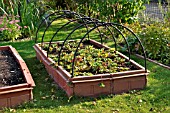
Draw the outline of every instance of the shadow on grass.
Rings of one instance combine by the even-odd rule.
[[[147,62],[147,67],[149,71],[150,69],[150,73],[148,77],[148,84],[146,88],[146,90],[144,90],[143,94],[147,101],[151,103],[154,106],[159,108],[156,109],[164,109],[166,105],[167,106],[170,106],[170,100],[169,102],[170,98],[170,70],[167,69],[159,66],[153,63],[149,62]],[[144,60],[138,58],[134,58],[134,60],[142,65],[143,65]]]

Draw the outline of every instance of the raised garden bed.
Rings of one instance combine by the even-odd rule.
[[[91,72],[86,72],[84,71],[83,73],[75,74],[76,72],[74,68],[74,71],[69,69],[68,67],[69,63],[65,65],[66,64],[63,65],[64,62],[57,64],[52,58],[54,57],[47,57],[47,51],[43,50],[45,44],[49,43],[45,43],[41,44],[39,43],[34,46],[36,53],[37,58],[45,65],[46,69],[51,76],[54,80],[67,94],[69,96],[75,95],[80,96],[98,96],[102,94],[118,94],[130,91],[131,90],[137,90],[142,89],[146,86],[147,80],[147,75],[148,73],[145,68],[138,64],[121,53],[117,51],[115,51],[116,55],[117,55],[118,59],[123,59],[124,64],[121,65],[123,66],[117,66],[121,64],[116,64],[117,68],[116,67],[117,70],[112,72],[107,69],[108,71],[102,71],[97,72],[100,68],[96,71],[92,71],[92,70],[93,69],[87,70]],[[104,52],[110,49],[110,48],[97,42],[93,40],[88,40],[88,45],[92,45],[97,49],[103,49]],[[57,43],[62,43],[63,42],[57,42],[52,44],[57,45],[61,45]],[[114,62],[114,58],[111,58],[112,62],[113,64]],[[129,64],[131,65],[124,65],[125,63]],[[66,49],[66,53],[71,53],[67,51]],[[62,58],[64,56],[61,56],[61,60]],[[50,55],[48,56],[52,56],[54,55]],[[122,70],[118,69],[122,68]],[[104,68],[104,63],[103,66]]]
[[[41,38],[41,43],[35,44],[35,49],[37,58],[45,65],[46,69],[51,76],[54,80],[67,94],[69,96],[75,95],[80,96],[98,96],[102,94],[118,94],[135,90],[142,89],[146,86],[148,73],[146,63],[146,55],[145,50],[142,44],[140,39],[136,36],[134,32],[125,26],[115,23],[102,22],[99,20],[82,15],[71,11],[62,10],[53,13],[41,21],[36,33],[35,43],[38,41],[39,38],[38,33],[40,28],[42,28],[42,23],[48,18],[54,16],[55,19],[50,20],[49,25],[45,28]],[[142,51],[145,58],[144,63],[144,67],[135,62],[131,58],[131,52],[127,38],[125,34],[131,35],[131,36],[136,38],[142,48]],[[68,21],[57,28],[55,33],[51,37],[49,42],[44,42],[46,32],[52,24],[59,19],[64,19],[68,19]],[[118,41],[122,40],[123,39],[127,47],[128,57],[117,51],[118,49]],[[62,36],[63,41],[52,42],[55,40],[59,40],[59,32],[64,30],[69,32]],[[113,42],[114,48],[110,48],[104,45],[103,46],[103,42]],[[90,40],[91,38],[95,39],[100,40],[100,43],[93,40]],[[70,39],[81,39],[78,41]],[[71,24],[75,27],[70,27]],[[69,16],[70,18],[66,18]]]
[[[0,109],[8,107],[16,107],[16,106],[29,101],[34,98],[33,97],[32,90],[35,85],[31,75],[24,61],[21,57],[16,50],[16,49],[11,46],[1,46],[0,49],[0,88]]]

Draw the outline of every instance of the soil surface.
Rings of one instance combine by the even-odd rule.
[[[22,83],[25,83],[26,82],[23,74],[18,63],[15,59],[13,55],[12,55],[10,51],[6,50],[2,50],[4,51],[0,51],[0,87],[15,85]]]

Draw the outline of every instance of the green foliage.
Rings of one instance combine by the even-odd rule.
[[[168,0],[158,0],[158,7],[163,16],[163,19],[161,20],[162,19],[159,20],[159,17],[158,20],[161,21],[163,20],[164,21],[168,21],[166,20],[170,21],[170,1]]]
[[[166,1],[168,4],[167,8],[168,7],[166,14],[165,19],[170,22],[170,1],[169,0]]]
[[[27,26],[28,26],[28,29],[24,30],[25,29],[22,29],[23,33],[27,36],[27,35],[30,36],[35,32],[39,22],[41,18],[40,17],[40,13],[38,8],[35,4],[35,2],[33,2],[27,3],[26,0],[22,1],[24,2],[21,2],[20,10],[21,18],[21,23],[20,23],[22,27]]]
[[[87,15],[90,17],[96,18],[100,19],[104,21],[108,21],[122,23],[127,23],[125,22],[131,23],[137,20],[137,15],[139,11],[145,8],[143,4],[148,2],[148,0],[57,0],[56,3],[57,7],[62,9],[73,10],[80,13]]]
[[[102,81],[100,84],[99,82],[99,87],[100,87],[104,88],[105,86],[105,85]]]
[[[0,41],[4,41],[15,40],[20,37],[21,33],[20,29],[21,27],[22,26],[18,25],[19,21],[17,17],[8,17],[8,19],[5,15],[1,17],[2,21],[0,23]]]
[[[8,0],[10,1],[5,0],[1,0],[0,9],[2,12],[1,11],[0,15],[4,15],[5,14],[9,19],[9,15],[13,17],[19,16],[19,18],[17,18],[21,21],[18,24],[22,27],[20,28],[22,36],[23,37],[31,37],[35,33],[39,23],[41,19],[45,16],[46,16],[45,12],[50,13],[46,10],[49,8],[50,8],[49,12],[52,9],[48,6],[48,7],[38,0],[39,1],[31,0],[28,3],[27,0]]]
[[[91,76],[95,74],[112,73],[125,71],[130,70],[130,66],[128,61],[127,61],[123,58],[121,58],[115,50],[114,48],[113,48],[106,50],[103,48],[98,49],[92,46],[93,45],[86,46],[83,44],[81,44],[76,57],[77,58],[73,59],[75,50],[76,50],[78,43],[78,41],[74,41],[70,42],[67,42],[65,45],[61,54],[61,58],[60,65],[65,68],[68,72],[72,73],[72,65],[73,61],[75,62],[74,69],[74,76]],[[50,56],[54,61],[58,62],[58,55],[60,48],[61,44],[55,44],[50,47]],[[45,44],[42,46],[44,50],[48,50],[47,49],[48,44]],[[85,44],[88,42],[84,42]]]
[[[157,60],[162,62],[166,64],[169,64],[170,60],[170,49],[168,43],[169,45],[170,35],[170,28],[164,26],[163,24],[159,23],[154,23],[156,24],[146,25],[146,28],[144,29],[143,30],[139,36],[140,36],[146,50],[148,54],[148,57],[153,59],[157,59]]]
[[[160,63],[169,64],[170,62],[170,45],[169,47],[170,39],[170,25],[169,23],[165,23],[155,22],[154,23],[146,24],[140,24],[134,23],[130,25],[127,26],[131,28],[137,33],[143,44],[148,57],[155,60],[162,62]],[[129,44],[132,51],[136,51],[142,54],[142,51],[140,46],[136,38],[132,37],[129,34],[127,39]]]
[[[1,12],[0,10],[0,16],[4,15],[2,14],[11,15],[17,15],[17,10],[15,5],[13,4],[17,4],[18,0],[1,0],[0,3],[0,8]]]
[[[37,3],[43,5],[41,6],[47,6],[49,8],[56,9],[56,2],[61,1],[59,0],[38,0],[39,2]],[[44,8],[45,8],[46,7],[44,7]]]
[[[144,3],[145,3],[149,0],[92,0],[94,1],[88,0],[84,0],[82,1],[78,1],[77,4],[78,4],[77,7],[78,12],[81,12],[89,16],[96,18],[98,18],[105,21],[109,21],[121,23],[127,23],[125,22],[131,23],[137,19],[137,15],[140,10],[144,9]]]

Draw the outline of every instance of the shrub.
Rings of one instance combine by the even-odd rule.
[[[82,13],[91,17],[97,18],[105,21],[109,21],[123,23],[127,22],[130,23],[136,20],[137,15],[140,10],[144,9],[144,3],[145,3],[149,0],[64,0],[65,2],[64,1],[65,6],[65,8],[63,4],[60,4],[63,0],[58,0],[57,3],[59,3],[58,5],[63,8],[74,10],[77,12],[78,12]]]
[[[4,15],[2,18],[1,16],[2,22],[0,22],[0,41],[5,41],[14,40],[18,38],[21,34],[21,30],[20,32],[21,26],[17,23],[19,23],[19,21],[17,17],[12,17],[14,18],[8,17],[8,18]]]
[[[170,28],[164,26],[164,24],[158,23],[154,23],[156,24],[146,25],[146,28],[138,35],[140,36],[143,43],[148,54],[148,57],[154,59],[160,60],[162,62],[167,64],[168,62],[169,64],[170,58],[170,49],[168,45],[169,44],[170,36]]]
[[[169,24],[159,23],[161,22],[154,22],[156,23],[148,24],[137,24],[127,25],[133,29],[135,25],[136,29],[134,31],[137,33],[143,44],[145,48],[146,54],[147,52],[147,57],[157,60],[165,64],[169,64],[170,62],[170,31],[169,33],[170,29]],[[137,41],[134,37],[128,36],[127,40],[128,40],[129,43],[132,50],[134,51],[138,50],[136,51],[141,54],[142,52],[140,47]]]
[[[127,23],[125,22],[131,23],[136,20],[137,20],[137,15],[140,10],[144,9],[144,3],[148,2],[148,0],[57,0],[55,3],[57,7],[58,8],[70,10],[74,10],[75,11],[89,16],[90,17],[96,18],[100,19],[104,21],[109,21],[123,23]],[[48,0],[43,0],[46,1]]]

